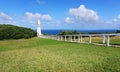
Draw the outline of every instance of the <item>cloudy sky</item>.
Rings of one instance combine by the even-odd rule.
[[[83,30],[87,30],[112,29],[120,29],[120,1],[118,0],[0,0],[0,24],[10,24],[27,27],[34,29],[36,29],[37,20],[40,19],[41,21],[41,25],[42,29],[66,29]]]

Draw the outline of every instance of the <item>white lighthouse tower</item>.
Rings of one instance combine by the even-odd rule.
[[[38,20],[37,27],[37,37],[41,37],[42,33],[41,35],[41,29],[40,20]]]

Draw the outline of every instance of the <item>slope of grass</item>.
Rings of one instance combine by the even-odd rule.
[[[47,39],[37,38],[34,38],[30,39],[24,39],[16,40],[0,41],[0,72],[120,72],[120,48],[109,47],[101,46],[97,46],[85,44],[81,44],[65,42],[58,41]]]

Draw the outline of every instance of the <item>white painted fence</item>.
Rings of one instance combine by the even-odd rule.
[[[92,42],[92,37],[94,36],[98,37],[96,36],[102,37],[102,43],[105,44],[107,45],[105,46],[110,46],[110,37],[113,36],[120,36],[120,34],[77,34],[73,35],[59,35],[57,36],[57,40],[62,40],[67,41],[74,42],[78,41],[78,43],[86,43],[82,41],[84,40],[82,39],[85,35],[85,37],[89,37],[89,39],[87,43],[91,44]],[[67,38],[68,38],[68,39],[67,40]]]
[[[96,36],[101,37],[102,37],[102,40],[101,40],[103,44],[106,44],[106,46],[110,46],[110,37],[113,36],[120,36],[120,34],[76,34],[74,35],[44,35],[40,36],[43,38],[56,39],[54,40],[67,41],[72,42],[85,43],[92,44],[92,37],[98,37]],[[88,42],[83,42],[83,37],[85,37],[83,36],[88,37]]]

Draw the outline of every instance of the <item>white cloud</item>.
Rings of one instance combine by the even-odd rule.
[[[0,18],[4,20],[11,21],[9,20],[13,20],[14,19],[10,16],[2,12],[0,14]]]
[[[94,29],[114,29],[118,26],[114,24],[113,21],[116,22],[118,23],[115,24],[118,24],[119,21],[120,24],[120,15],[116,16],[118,17],[111,21],[110,20],[108,21],[102,21],[100,20],[98,15],[97,12],[91,9],[86,8],[84,5],[81,5],[77,8],[70,8],[69,11],[69,16],[65,18],[65,22],[68,23],[70,23],[68,27],[71,27],[73,30],[73,28],[78,29],[89,29],[87,30]],[[68,25],[67,23],[66,25]]]
[[[5,13],[1,12],[0,15],[0,22],[3,23],[12,23],[13,19],[12,17]]]
[[[72,19],[70,17],[66,17],[65,20],[66,23],[72,23]]]
[[[116,25],[116,28],[119,29],[120,29],[120,14],[110,22],[114,25]]]
[[[34,14],[30,12],[26,12],[25,14],[25,18],[29,20],[38,19],[41,17],[41,14],[37,13]]]
[[[117,22],[119,20],[117,19],[113,19],[114,22]]]
[[[36,0],[37,3],[41,5],[41,4],[45,4],[45,1],[40,0]]]
[[[48,20],[52,20],[52,17],[50,15],[46,14],[44,15],[43,16],[42,14],[41,19],[48,21]]]
[[[117,18],[120,19],[120,15],[119,14]]]
[[[120,13],[117,17],[110,20],[105,21],[105,23],[110,24],[117,25],[115,24],[120,24]]]
[[[81,5],[77,8],[70,8],[69,11],[70,15],[71,15],[77,19],[83,21],[88,22],[92,22],[90,21],[94,22],[92,21],[98,21],[99,20],[99,16],[97,14],[94,10],[88,9],[83,5]]]
[[[114,23],[120,23],[120,15],[119,15],[111,21]]]
[[[34,20],[39,19],[47,21],[51,21],[52,19],[52,17],[48,14],[44,14],[36,13],[34,14],[30,12],[26,12],[25,15],[25,19],[30,20]]]

